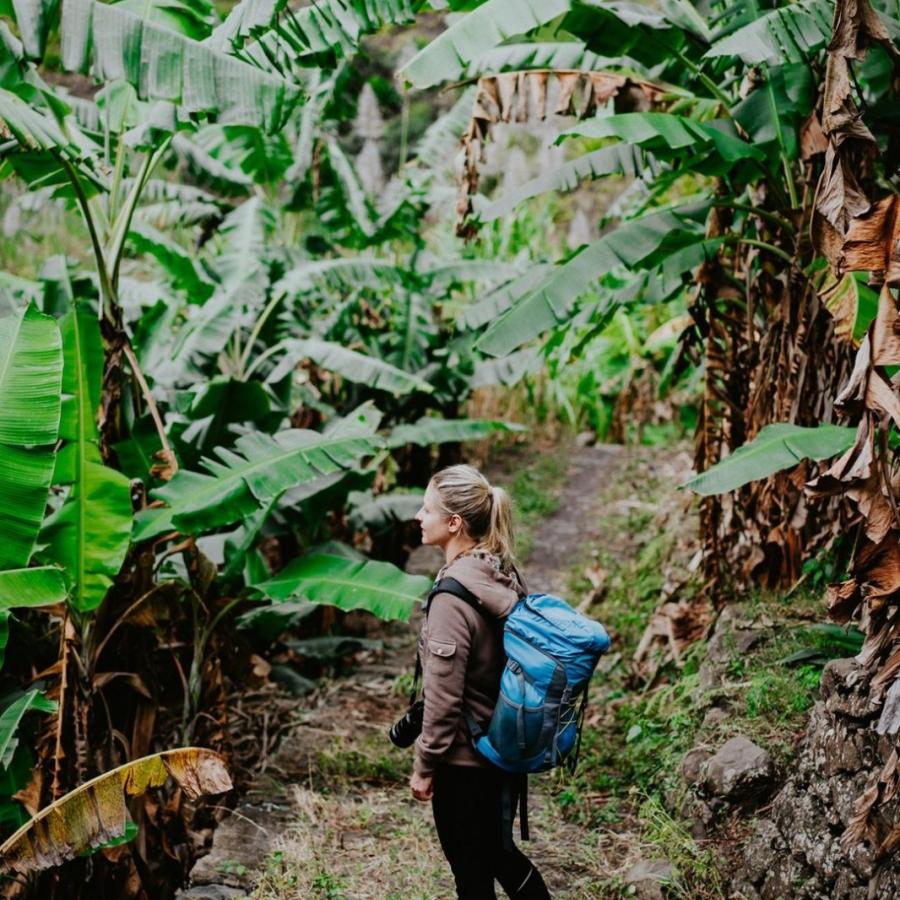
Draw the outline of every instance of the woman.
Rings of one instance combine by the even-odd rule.
[[[441,469],[430,481],[416,519],[422,528],[422,542],[444,549],[446,562],[436,579],[454,578],[475,595],[481,606],[479,610],[450,592],[434,595],[418,642],[423,671],[424,718],[422,732],[416,742],[414,770],[410,783],[414,798],[431,802],[439,841],[453,872],[459,899],[478,900],[495,898],[495,878],[510,897],[519,900],[550,900],[541,874],[512,842],[510,816],[503,817],[504,787],[508,798],[513,777],[492,766],[472,748],[463,710],[484,727],[492,716],[505,659],[502,643],[502,621],[527,589],[514,563],[511,501],[503,488],[493,487],[478,470],[465,464]]]

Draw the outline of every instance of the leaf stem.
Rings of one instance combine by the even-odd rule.
[[[154,398],[131,345],[130,341],[126,338],[123,345],[123,349],[144,397],[160,438],[163,450],[173,473],[178,471],[178,465],[177,460],[166,435],[164,425]]]
[[[243,375],[243,378],[246,382],[250,377],[262,363],[276,353],[284,349],[284,342],[281,341],[269,347],[256,358]]]
[[[241,355],[238,365],[238,378],[244,378],[243,374],[244,368],[248,361],[256,340],[269,317],[277,306],[287,294],[280,292],[273,296],[255,323]]]
[[[109,256],[112,262],[112,284],[117,286],[122,253],[133,216],[140,198],[149,178],[171,141],[171,137],[167,137],[156,151],[148,152],[143,161],[137,177],[121,210],[116,218],[110,243]]]
[[[104,316],[109,317],[110,307],[114,299],[113,291],[109,276],[106,259],[89,206],[87,197],[80,179],[71,163],[61,154],[56,154],[72,185],[75,193],[89,232],[101,289],[101,298]]]
[[[727,200],[713,201],[713,206],[717,207],[733,209],[743,211],[757,216],[778,226],[792,235],[796,234],[796,229],[792,223],[782,217],[756,206],[750,204],[738,203]]]

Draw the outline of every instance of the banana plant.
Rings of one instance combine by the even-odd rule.
[[[832,112],[817,107],[822,54],[832,38],[832,4],[817,0],[789,3],[697,6],[676,0],[648,8],[581,0],[536,4],[491,0],[458,17],[399,73],[420,89],[469,75],[477,79],[472,117],[463,130],[464,177],[458,201],[459,233],[470,236],[540,196],[571,191],[587,181],[625,175],[632,181],[597,224],[597,237],[539,275],[526,273],[496,298],[498,316],[480,318],[485,328],[477,348],[502,358],[541,338],[549,346],[566,340],[561,334],[591,318],[601,326],[617,307],[690,296],[693,327],[685,329],[679,361],[704,361],[696,469],[705,472],[767,426],[812,427],[814,410],[834,409],[826,400],[849,372],[850,339],[856,332],[856,278],[841,291],[819,278],[822,262],[804,235],[822,232],[821,215],[813,210],[814,184],[827,164],[823,128]],[[493,197],[478,194],[479,156],[496,123],[530,119],[559,121],[557,141],[570,149],[566,162]],[[744,487],[746,508],[755,509],[754,521],[723,518],[716,495],[703,500],[707,574],[716,585],[727,575],[720,548],[742,554],[772,531],[799,501],[799,488],[778,474],[780,488]],[[876,0],[873,13],[888,24],[856,73],[874,134],[888,134],[894,92],[882,74],[890,64],[894,9]],[[785,556],[811,552],[829,537],[810,517],[797,538],[786,541]],[[836,363],[823,371],[797,370],[795,361],[826,346]],[[888,185],[896,162],[892,144],[886,155],[873,161],[875,178]],[[544,45],[547,24],[577,43],[563,51]],[[802,560],[793,559],[774,579],[799,570]],[[553,118],[556,111],[576,115],[575,125]],[[832,219],[839,220],[841,197],[834,198]],[[762,492],[761,507],[746,492]],[[556,58],[566,61],[557,70],[547,68]],[[782,311],[792,309],[790,326]]]
[[[102,4],[92,0],[69,0],[61,6],[50,1],[11,5],[9,13],[22,41],[10,34],[0,49],[7,61],[0,82],[0,113],[18,148],[4,155],[3,174],[16,173],[33,189],[51,183],[58,193],[74,198],[89,231],[100,298],[99,316],[105,352],[103,384],[108,396],[100,423],[102,456],[109,459],[109,444],[123,435],[120,407],[122,366],[127,363],[140,390],[143,378],[123,327],[120,273],[127,240],[141,196],[179,129],[189,128],[203,117],[216,116],[218,121],[276,130],[300,98],[300,88],[280,74],[205,44],[213,18],[164,4]],[[107,83],[98,101],[99,115],[84,115],[89,102],[70,104],[64,92],[55,90],[42,79],[35,64],[44,60],[50,35],[58,36],[60,64],[70,72],[91,72]],[[130,127],[139,108],[142,125]],[[145,397],[152,409],[153,396]]]

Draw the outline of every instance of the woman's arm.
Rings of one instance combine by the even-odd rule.
[[[422,733],[416,741],[414,771],[418,776],[431,776],[437,762],[450,748],[456,736],[462,714],[467,665],[473,633],[470,614],[477,615],[464,601],[446,593],[434,596],[428,616],[427,639],[423,648],[423,681],[424,713]]]

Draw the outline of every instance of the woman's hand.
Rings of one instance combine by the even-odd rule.
[[[432,799],[433,793],[433,781],[432,776],[423,776],[413,771],[410,781],[410,786],[414,797],[420,801],[428,801]]]

